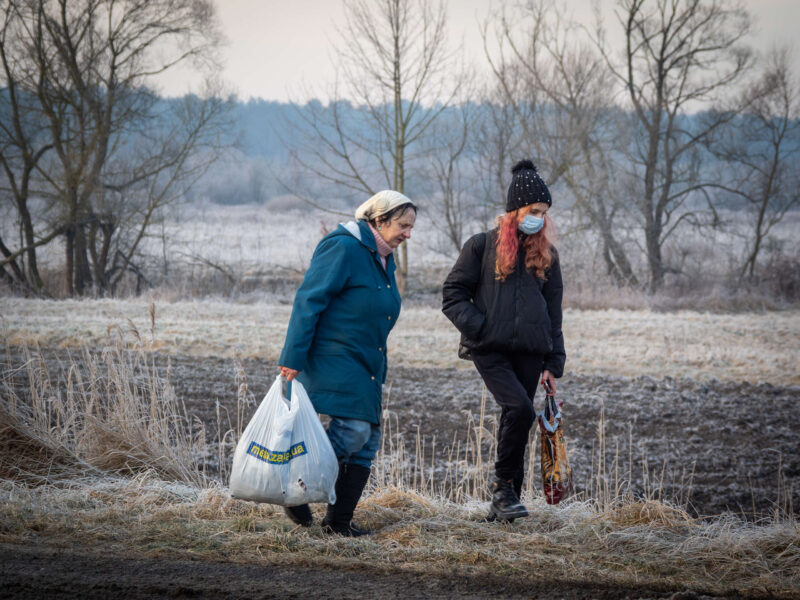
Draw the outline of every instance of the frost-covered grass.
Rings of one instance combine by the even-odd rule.
[[[688,590],[699,593],[794,597],[800,594],[800,528],[791,509],[755,525],[730,515],[696,520],[681,507],[662,502],[657,495],[638,497],[628,490],[606,497],[573,497],[556,506],[548,506],[541,495],[529,492],[525,497],[532,516],[509,524],[480,522],[486,511],[486,476],[492,464],[479,449],[494,439],[481,418],[474,425],[473,452],[463,452],[462,472],[452,475],[464,484],[444,496],[422,468],[417,475],[404,457],[412,452],[395,443],[384,444],[370,486],[354,517],[376,534],[359,540],[324,535],[318,524],[324,507],[314,506],[316,524],[308,529],[293,527],[279,508],[232,499],[224,485],[205,475],[199,455],[206,443],[204,424],[190,420],[171,394],[169,378],[158,377],[148,361],[149,347],[158,342],[159,320],[152,331],[138,318],[137,335],[115,339],[96,359],[88,352],[83,365],[65,364],[66,381],[55,376],[34,352],[20,368],[30,383],[27,397],[19,397],[5,384],[0,395],[0,542],[23,543],[81,544],[165,558],[357,568],[408,569],[425,574],[503,575],[518,581],[569,581],[575,584],[648,587],[665,591]],[[237,438],[235,432],[222,438],[218,452],[229,455]],[[398,440],[388,429],[384,439]]]
[[[111,477],[74,480],[67,485],[30,487],[0,480],[0,542],[24,543],[34,531],[38,541],[65,544],[79,539],[82,546],[109,547],[170,560],[185,558],[255,564],[279,564],[356,569],[410,570],[425,574],[502,575],[518,581],[565,581],[596,586],[635,586],[667,591],[683,590],[703,594],[732,594],[759,597],[796,597],[800,592],[800,529],[796,523],[747,524],[731,517],[697,521],[675,509],[652,502],[633,502],[606,512],[597,512],[589,502],[568,501],[556,507],[537,502],[530,505],[532,516],[509,525],[479,522],[486,508],[479,503],[455,503],[393,487],[369,490],[356,512],[355,521],[375,531],[375,535],[356,539],[324,535],[318,525],[322,507],[314,506],[316,524],[307,529],[293,526],[278,507],[238,501],[219,487],[202,488],[166,482],[146,473],[132,479]]]
[[[568,358],[567,369],[576,373],[627,376],[647,375],[659,378],[669,376],[800,385],[797,362],[800,357],[800,311],[730,314],[715,314],[685,311],[662,313],[645,310],[565,310],[564,329]],[[0,331],[5,344],[69,348],[103,345],[120,332],[136,329],[149,349],[196,356],[253,357],[275,362],[280,354],[291,309],[289,304],[240,304],[215,300],[167,302],[156,299],[152,321],[149,301],[143,299],[58,301],[6,298],[0,298]],[[406,306],[391,336],[389,346],[390,366],[470,368],[470,364],[457,358],[458,332],[436,307]]]
[[[720,228],[696,230],[685,226],[664,245],[664,259],[668,269],[664,287],[654,296],[645,292],[648,275],[640,228],[629,218],[620,217],[616,231],[641,285],[621,289],[609,278],[597,234],[584,226],[581,215],[560,202],[550,211],[560,230],[558,245],[566,284],[565,301],[569,307],[668,310],[698,308],[715,312],[797,308],[800,285],[798,270],[800,212],[790,213],[774,227],[762,247],[756,281],[742,282],[738,278],[753,227],[746,212],[720,211]],[[138,282],[133,275],[124,278],[115,291],[119,297],[134,295],[140,290],[156,289],[159,296],[176,300],[222,296],[248,301],[271,294],[283,301],[291,298],[321,237],[351,216],[304,209],[294,201],[292,208],[267,204],[226,206],[201,203],[174,206],[157,220],[139,246],[134,261],[144,279]],[[444,234],[435,209],[424,199],[417,199],[421,209],[408,248],[410,297],[424,297],[429,303],[437,301],[443,281],[457,254],[456,245]],[[57,297],[63,295],[64,239],[59,238],[38,250],[40,268],[50,293]],[[0,236],[13,248],[19,245],[19,230],[12,211],[0,209]],[[491,225],[491,212],[484,218],[466,221],[460,242]],[[352,210],[361,202],[354,196]]]

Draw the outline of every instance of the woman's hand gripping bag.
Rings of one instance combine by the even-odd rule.
[[[247,426],[237,446],[233,461],[230,483],[231,496],[241,499],[290,506],[316,502],[336,503],[334,488],[338,472],[338,463],[327,435],[302,384],[296,380],[291,383],[291,403],[282,394],[282,378],[278,376]]]
[[[557,504],[572,492],[572,472],[568,459],[567,447],[563,431],[563,416],[548,385],[546,388],[545,408],[538,416],[541,435],[541,468],[543,479],[543,490],[547,504]]]

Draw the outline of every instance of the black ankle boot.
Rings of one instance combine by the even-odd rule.
[[[490,486],[490,490],[492,494],[492,501],[487,520],[503,520],[510,521],[516,518],[527,517],[529,513],[525,507],[520,501],[514,489],[513,481],[495,477]]]
[[[305,527],[310,527],[313,522],[313,517],[310,508],[308,504],[305,504],[291,507],[285,506],[284,511],[290,520],[296,524]]]
[[[339,474],[335,485],[336,499],[336,504],[328,505],[326,514],[322,522],[323,531],[327,533],[334,533],[350,537],[355,537],[372,534],[370,531],[359,529],[352,524],[353,514],[370,474],[370,469],[364,466],[347,463],[340,463]]]
[[[521,499],[522,488],[524,477],[524,471],[520,470],[512,479],[512,487],[518,499]],[[481,522],[493,522],[497,521],[505,523],[513,523],[516,518],[496,518],[491,508],[489,514]]]

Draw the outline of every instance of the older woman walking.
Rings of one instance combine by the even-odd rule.
[[[303,383],[317,412],[332,416],[327,432],[339,462],[339,474],[335,485],[336,503],[328,506],[322,525],[325,532],[359,537],[367,532],[352,525],[353,513],[369,477],[371,464],[379,447],[382,388],[387,372],[387,338],[399,315],[401,300],[396,284],[393,251],[410,236],[416,217],[416,207],[404,194],[388,190],[377,193],[358,208],[355,220],[342,225],[322,239],[315,250],[309,267],[295,297],[284,347],[279,362],[281,373],[290,381],[296,378]],[[308,505],[285,508],[291,521],[304,526],[312,525],[312,514]]]
[[[524,476],[524,458],[530,429],[535,420],[533,398],[540,378],[555,390],[555,379],[562,376],[565,360],[564,342],[562,332],[562,279],[558,255],[552,242],[555,233],[553,221],[547,213],[552,203],[550,192],[531,161],[523,160],[512,168],[512,180],[507,192],[506,214],[498,217],[495,229],[474,236],[467,241],[443,286],[443,312],[461,332],[462,354],[470,355],[487,388],[501,407],[495,475],[490,485],[492,500],[488,520],[511,520],[529,515],[520,498]]]

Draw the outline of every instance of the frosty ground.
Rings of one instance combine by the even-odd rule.
[[[596,485],[599,463],[604,462],[604,475],[631,481],[634,489],[685,506],[694,515],[712,515],[729,512],[751,518],[773,513],[782,484],[792,488],[794,506],[800,506],[800,456],[796,451],[800,422],[796,417],[800,395],[796,386],[644,376],[632,377],[569,374],[559,381],[559,398],[563,398],[571,459],[578,493],[589,493]],[[484,392],[481,380],[474,369],[394,367],[387,381],[384,416],[396,437],[404,444],[410,462],[417,460],[417,437],[422,447],[421,456],[435,487],[447,467],[447,456],[456,445],[465,446],[470,423],[480,412]],[[190,414],[204,420],[212,445],[220,433],[236,427],[238,376],[245,375],[251,394],[244,414],[245,423],[257,405],[255,394],[267,390],[277,369],[274,361],[209,357],[168,356],[162,353],[151,358],[163,374],[169,369],[171,383]],[[44,350],[42,355],[54,373],[60,363],[81,364],[81,354],[62,350]],[[539,494],[538,462],[533,459],[527,493]],[[488,432],[493,433],[497,410],[490,397],[485,408]],[[25,356],[9,349],[7,355],[13,364],[24,364]],[[206,468],[213,477],[220,474],[212,452]],[[21,377],[18,384],[24,388],[26,381]],[[534,436],[531,449],[538,450]]]
[[[564,400],[571,460],[576,472],[576,504],[553,510],[542,503],[535,456],[524,496],[535,512],[529,523],[494,528],[476,523],[485,509],[485,499],[473,499],[463,508],[436,508],[426,496],[393,496],[382,484],[398,474],[382,464],[360,518],[380,530],[378,540],[364,544],[324,541],[314,532],[294,532],[279,512],[214,513],[212,521],[187,520],[189,531],[180,528],[183,511],[198,511],[195,496],[174,506],[174,492],[133,489],[104,494],[95,484],[70,483],[68,494],[7,484],[3,491],[6,515],[0,537],[5,589],[19,597],[33,597],[43,589],[53,597],[102,597],[112,592],[124,596],[290,597],[330,591],[328,597],[488,597],[609,597],[667,597],[679,589],[701,594],[796,597],[797,587],[726,586],[734,563],[723,560],[724,568],[702,566],[712,579],[683,585],[678,560],[661,573],[644,559],[626,557],[596,573],[578,569],[572,560],[607,555],[613,563],[621,540],[643,534],[648,541],[629,544],[666,544],[665,557],[699,544],[696,537],[681,538],[673,519],[635,518],[622,529],[590,527],[604,549],[563,550],[558,536],[571,536],[586,520],[580,500],[627,492],[676,507],[690,516],[734,515],[736,525],[719,526],[748,531],[773,515],[796,511],[800,479],[797,358],[800,354],[800,314],[793,312],[734,315],[571,310],[566,317],[569,363],[557,395]],[[2,299],[3,371],[21,396],[29,383],[23,365],[33,360],[53,373],[86,364],[85,345],[97,354],[119,339],[139,339],[153,368],[168,380],[189,413],[206,424],[209,441],[248,418],[273,378],[289,306],[216,302],[171,302],[155,300],[58,302]],[[496,409],[470,364],[455,358],[457,336],[435,307],[409,305],[390,340],[390,371],[386,389],[385,419],[393,449],[403,446],[402,473],[405,487],[437,492],[436,482],[452,475],[454,449],[469,443],[482,408],[486,414],[483,449],[488,466]],[[779,579],[800,567],[796,524],[794,537],[769,542],[761,557]],[[528,544],[521,573],[492,554],[521,543]],[[550,544],[559,578],[555,589],[533,565],[550,564],[538,554]],[[465,541],[478,552],[437,549],[443,534],[454,547]],[[231,531],[244,532],[235,552],[221,542]],[[209,451],[208,474],[225,475]],[[743,564],[751,557],[745,545],[734,553]],[[153,509],[136,512],[154,494]],[[130,495],[132,509],[116,505]],[[773,554],[790,566],[771,563]],[[625,521],[612,510],[612,523]],[[424,563],[409,557],[427,553]]]

